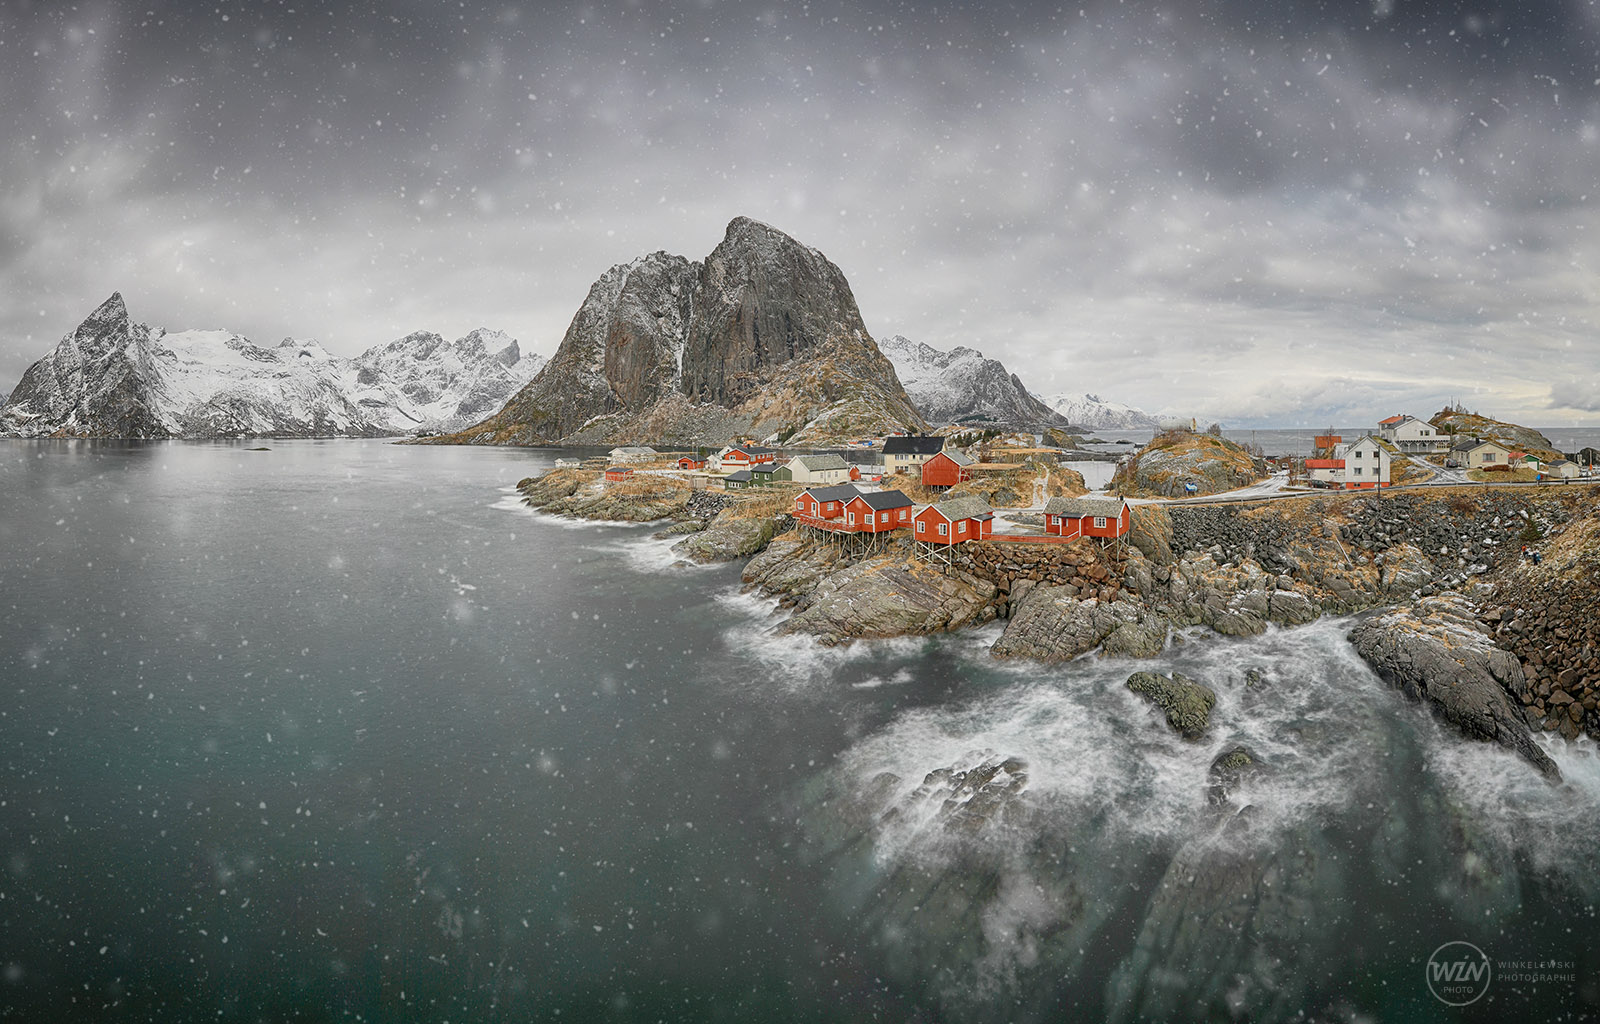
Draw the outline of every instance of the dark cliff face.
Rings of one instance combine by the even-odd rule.
[[[923,426],[887,359],[879,353],[863,323],[849,284],[837,266],[782,232],[744,217],[730,222],[724,238],[703,264],[659,252],[611,269],[592,286],[549,364],[495,416],[455,436],[453,440],[502,443],[544,443],[569,438],[598,417],[613,417],[614,430],[585,440],[624,439],[629,429],[647,432],[649,441],[689,435],[686,417],[697,416],[703,430],[762,431],[802,426],[821,405],[856,400],[867,413],[852,419],[866,429],[872,407],[883,409],[885,426]],[[763,410],[746,412],[742,421],[709,428],[706,409],[730,410],[770,397]],[[804,370],[817,360],[828,363],[829,373],[808,376]]]
[[[699,277],[700,311],[685,345],[682,389],[692,400],[731,406],[750,398],[759,388],[764,372],[811,353],[833,338],[868,337],[851,290],[841,271],[820,253],[806,247],[778,230],[743,217],[730,222],[725,237],[702,266]]]

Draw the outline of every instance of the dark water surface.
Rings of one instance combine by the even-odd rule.
[[[1600,786],[1592,745],[1552,746],[1572,782],[1553,790],[1508,755],[1455,741],[1381,687],[1350,653],[1339,622],[1238,642],[1193,642],[1151,667],[1198,673],[1220,691],[1214,740],[1187,745],[1162,732],[1120,686],[1130,664],[1091,662],[1047,669],[993,665],[979,635],[828,650],[771,633],[770,606],[738,593],[738,567],[680,568],[647,528],[564,524],[519,510],[505,490],[554,459],[541,452],[272,441],[268,445],[0,442],[0,1016],[24,1020],[723,1020],[1094,1019],[1151,1012],[1148,992],[1176,988],[1182,1001],[1276,971],[1294,976],[1272,1017],[1342,1005],[1387,1019],[1454,1019],[1426,993],[1421,964],[1440,942],[1473,940],[1493,956],[1571,957],[1579,980],[1496,989],[1465,1018],[1593,1016]],[[1292,909],[1303,929],[1246,923],[1307,952],[1276,968],[1214,958],[1175,941],[1143,955],[1168,861],[1214,831],[1204,798],[1205,766],[1226,741],[1242,737],[1281,769],[1256,791],[1258,852],[1316,841],[1320,858]],[[985,750],[1027,757],[1033,773],[1024,814],[978,838],[947,835],[913,791],[925,773]],[[818,787],[862,788],[888,770],[901,779],[898,822],[839,852],[819,837]],[[896,901],[909,870],[939,872],[965,857],[998,882],[971,906]],[[1259,699],[1240,683],[1246,663],[1279,677],[1281,698]],[[1056,898],[1059,878],[1075,878],[1080,903]]]

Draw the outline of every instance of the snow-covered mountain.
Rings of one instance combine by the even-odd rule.
[[[1062,393],[1050,397],[1044,400],[1053,410],[1074,424],[1097,429],[1154,429],[1158,427],[1157,419],[1142,411],[1121,403],[1107,401],[1094,394],[1076,394]]]
[[[478,331],[448,345],[436,335],[418,334],[370,350],[354,360],[333,356],[314,340],[286,339],[276,347],[264,348],[224,330],[168,332],[132,320],[120,294],[114,294],[42,359],[31,365],[0,410],[0,434],[35,437],[55,435],[100,437],[375,436],[455,428],[478,419],[529,380],[544,360],[521,356],[517,343],[496,332]]]
[[[1067,421],[1033,395],[1000,361],[987,358],[977,350],[960,346],[945,351],[895,335],[879,343],[880,350],[894,363],[896,373],[909,396],[926,419],[936,425],[967,421],[988,421],[1016,427],[1065,426]]]

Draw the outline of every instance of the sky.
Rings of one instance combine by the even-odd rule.
[[[453,338],[487,325],[551,355],[592,282],[608,267],[658,249],[704,259],[737,214],[762,220],[825,252],[847,275],[872,334],[977,348],[1003,361],[1037,393],[1078,392],[1239,427],[1361,423],[1402,410],[1425,417],[1450,400],[1498,417],[1551,426],[1600,422],[1600,1],[1411,3],[1406,0],[1237,0],[772,4],[651,2],[527,5],[436,0],[68,3],[8,0],[0,8],[0,392],[114,290],[138,320],[176,330],[225,327],[265,344],[313,336],[341,356],[423,329]]]

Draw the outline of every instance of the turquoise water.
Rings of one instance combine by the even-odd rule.
[[[1423,960],[1441,942],[1466,938],[1491,952],[1573,956],[1579,981],[1497,990],[1469,1014],[1595,1012],[1595,857],[1600,789],[1591,745],[1551,746],[1572,782],[1552,790],[1507,754],[1457,741],[1381,686],[1350,653],[1338,621],[1242,642],[1195,639],[1158,663],[1210,681],[1221,697],[1211,740],[1177,742],[1121,686],[1128,662],[1010,667],[987,658],[988,633],[827,649],[775,633],[772,605],[739,592],[737,567],[680,567],[649,528],[560,523],[519,508],[508,489],[554,459],[536,451],[396,447],[373,441],[229,443],[8,442],[0,446],[0,764],[0,1010],[22,1020],[642,1020],[1099,1019],[1233,989],[1281,993],[1258,1005],[1446,1019],[1421,984]],[[1261,826],[1237,847],[1253,858],[1313,847],[1315,870],[1289,870],[1297,932],[1267,912],[1244,920],[1245,948],[1159,938],[1168,862],[1219,840],[1203,791],[1208,761],[1231,740],[1246,741],[1280,769],[1247,793]],[[986,750],[1028,760],[1030,786],[1004,820],[977,834],[954,833],[916,787],[926,773]],[[898,811],[878,824],[846,813],[870,790]],[[1292,939],[1306,954],[1271,967],[1253,947]],[[1260,666],[1277,687],[1265,699],[1242,684],[1244,666]]]

